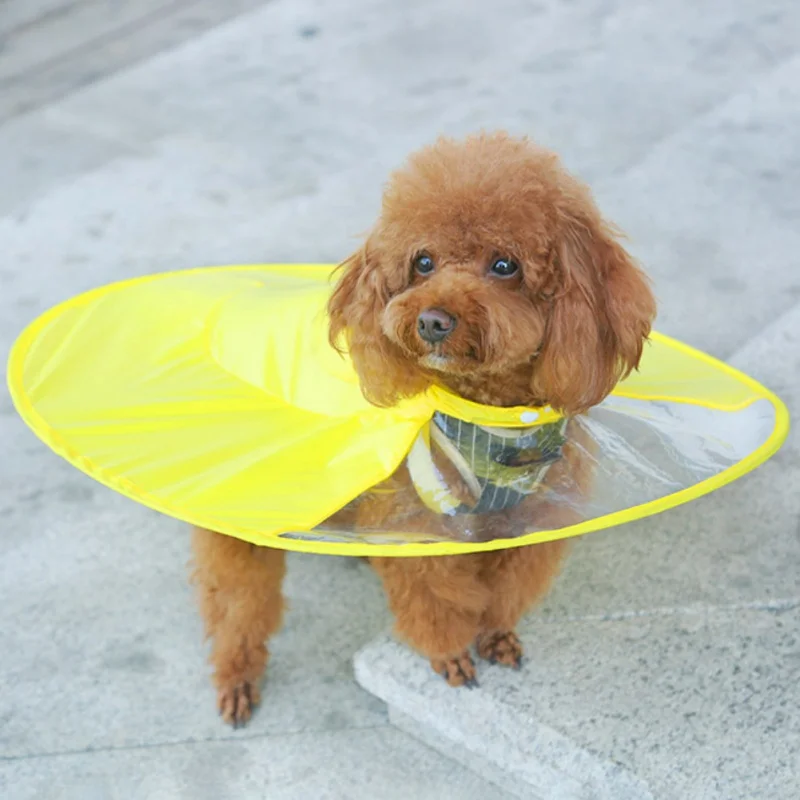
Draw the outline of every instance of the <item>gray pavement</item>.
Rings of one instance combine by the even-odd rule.
[[[31,111],[151,56],[195,37],[226,21],[265,4],[270,0],[100,0],[2,0],[0,13],[0,122]]]
[[[0,15],[0,353],[33,315],[83,289],[127,276],[205,264],[265,261],[335,261],[347,254],[375,214],[383,179],[408,151],[438,134],[504,127],[551,144],[585,178],[657,281],[661,329],[744,366],[800,406],[796,307],[800,300],[799,184],[800,8],[789,2],[659,0],[649,3],[500,0],[484,3],[290,0],[268,2],[3,0]],[[0,397],[0,642],[0,798],[195,798],[526,797],[791,798],[798,770],[796,606],[800,595],[800,473],[796,437],[771,464],[726,491],[652,520],[583,538],[552,596],[523,629],[532,661],[522,674],[489,673],[479,694],[441,693],[414,657],[381,636],[390,622],[375,578],[360,561],[292,556],[287,590],[293,611],[276,643],[262,708],[245,731],[227,731],[215,716],[199,626],[186,582],[187,538],[184,528],[103,490],[49,454],[23,427],[4,393]]]

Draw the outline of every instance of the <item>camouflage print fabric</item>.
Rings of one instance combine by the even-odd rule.
[[[555,422],[522,428],[490,428],[476,425],[437,412],[432,419],[430,434],[432,453],[435,445],[438,459],[444,458],[452,463],[460,477],[472,488],[471,499],[458,505],[451,513],[485,513],[514,507],[527,495],[531,494],[543,480],[550,466],[561,457],[565,438],[566,418]],[[441,479],[443,469],[437,468],[436,472]]]

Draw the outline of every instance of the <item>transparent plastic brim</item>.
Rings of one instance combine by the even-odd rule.
[[[536,491],[513,509],[483,514],[434,514],[421,501],[403,468],[387,484],[364,494],[312,533],[330,543],[433,547],[465,544],[471,549],[528,544],[573,536],[627,522],[685,503],[731,481],[764,460],[781,444],[785,428],[780,405],[763,397],[740,409],[724,411],[692,404],[611,396],[590,412],[569,422],[563,457],[552,466]],[[288,538],[305,538],[309,534],[284,534]]]

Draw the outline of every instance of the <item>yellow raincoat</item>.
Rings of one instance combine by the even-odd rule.
[[[653,514],[708,493],[755,468],[777,451],[788,433],[788,411],[776,396],[738,371],[667,337],[654,333],[639,370],[580,421],[597,444],[597,489],[576,508],[578,522],[556,530],[538,529],[535,518],[520,536],[485,541],[420,535],[392,519],[381,529],[355,531],[324,522],[405,464],[431,513],[451,514],[456,510],[426,453],[430,452],[433,419],[462,422],[483,433],[558,424],[561,418],[550,409],[496,408],[470,403],[438,387],[389,409],[376,408],[363,399],[351,364],[328,346],[325,306],[331,290],[331,267],[323,264],[222,267],[155,275],[98,288],[53,308],[31,324],[15,343],[8,366],[8,381],[16,407],[26,422],[54,451],[98,481],[135,500],[171,516],[258,544],[288,549],[348,555],[436,555],[511,547],[584,533]]]

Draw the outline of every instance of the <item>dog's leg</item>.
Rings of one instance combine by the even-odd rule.
[[[481,577],[491,590],[492,598],[481,621],[481,630],[476,642],[477,654],[490,661],[519,668],[522,658],[522,647],[514,630],[522,616],[547,593],[569,550],[569,541],[563,539],[539,544],[482,554]],[[578,421],[571,420],[567,428],[567,439],[562,458],[547,472],[546,483],[558,487],[562,498],[558,504],[542,502],[534,495],[515,509],[514,516],[523,523],[536,519],[538,527],[557,529],[578,523],[583,519],[576,510],[582,505],[591,489],[597,445],[589,429]]]
[[[479,634],[476,639],[476,648],[479,656],[492,662],[518,668],[521,664],[523,652],[522,646],[514,630],[520,619],[548,590],[566,554],[567,542],[560,540],[530,546],[482,554],[481,578],[491,591],[491,598],[481,618]]]
[[[214,668],[213,678],[218,694],[218,707],[223,720],[235,726],[245,723],[260,700],[259,686],[268,658],[267,639],[280,628],[284,603],[280,588],[286,567],[284,551],[255,546],[243,541],[203,529],[194,529],[192,542],[195,568],[192,579],[197,588],[200,608],[207,634],[213,641],[210,660]]]
[[[475,667],[467,649],[478,635],[482,615],[490,598],[489,592],[479,577],[480,560],[472,555],[424,558],[372,558],[371,563],[382,580],[391,610],[395,616],[397,634],[430,660],[432,667],[452,686],[476,686]]]

